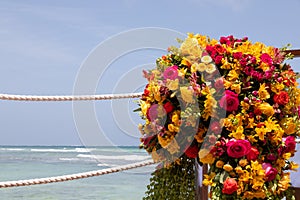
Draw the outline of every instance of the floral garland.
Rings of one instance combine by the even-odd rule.
[[[197,34],[188,34],[188,38],[181,42],[180,48],[173,47],[169,48],[170,53],[157,59],[157,68],[143,73],[149,82],[139,103],[139,110],[145,123],[139,127],[142,134],[141,141],[141,147],[151,154],[155,161],[163,161],[164,167],[168,168],[175,165],[179,166],[186,159],[196,158],[200,164],[209,164],[210,168],[204,179],[203,184],[210,187],[210,198],[215,200],[220,199],[280,199],[288,195],[288,189],[290,185],[290,170],[294,170],[299,166],[289,159],[295,155],[296,138],[299,134],[300,94],[296,80],[298,77],[289,64],[283,62],[291,55],[285,55],[282,49],[267,46],[261,43],[251,43],[247,38],[237,39],[232,36],[221,37],[219,41]]]

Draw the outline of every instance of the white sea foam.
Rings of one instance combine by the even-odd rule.
[[[150,158],[150,156],[134,155],[125,155],[115,156],[99,155],[80,154],[78,154],[77,157],[82,158],[89,158],[99,160],[119,160],[134,161],[138,161],[145,160]]]
[[[0,148],[0,151],[25,151],[25,149],[21,148]]]
[[[64,161],[77,161],[81,159],[77,158],[59,158],[59,160]]]
[[[61,152],[61,153],[68,152],[84,153],[88,153],[92,151],[89,149],[82,148],[68,149],[64,148],[62,149],[30,149],[31,152],[58,152],[56,153]]]
[[[97,164],[97,166],[104,167],[116,167],[120,165],[111,164],[101,163],[99,164]]]

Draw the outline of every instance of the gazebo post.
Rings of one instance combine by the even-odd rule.
[[[207,186],[203,186],[202,182],[204,178],[204,174],[207,174],[208,169],[208,165],[206,164],[202,165],[202,167],[196,162],[196,195],[196,200],[208,200],[208,188]]]

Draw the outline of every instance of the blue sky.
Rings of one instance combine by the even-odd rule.
[[[100,43],[112,36],[135,28],[152,27],[158,27],[171,29],[184,33],[191,32],[204,34],[214,38],[231,34],[237,37],[248,36],[251,41],[260,41],[270,45],[280,47],[291,42],[294,48],[300,48],[300,29],[298,25],[300,0],[289,0],[285,1],[273,0],[260,1],[256,0],[217,0],[155,1],[122,0],[116,1],[103,1],[59,0],[43,1],[1,0],[0,5],[0,92],[14,94],[56,95],[72,94],[77,75],[83,62],[94,48]],[[72,102],[47,102],[41,103],[0,101],[0,145],[81,145],[84,134],[77,131],[73,115]],[[138,145],[138,130],[133,128],[139,121],[137,114],[131,112],[135,104],[126,102],[128,116],[120,113],[116,110],[112,113],[112,105],[110,101],[94,103],[95,114],[101,128],[98,132],[108,137],[110,141],[96,141],[100,145]],[[122,74],[128,74],[131,70],[144,65],[149,68],[156,58],[165,52],[156,50],[145,50],[122,56],[110,65],[109,69],[99,82],[96,93],[113,93]],[[128,130],[124,131],[118,121],[126,117],[130,118],[132,123]],[[292,62],[295,70],[299,70],[300,62],[296,60]]]

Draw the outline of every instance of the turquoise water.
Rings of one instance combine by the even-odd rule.
[[[26,146],[14,147],[0,146],[0,181],[20,180],[62,175],[102,169],[115,166],[148,160],[150,158],[145,151],[140,150],[136,147],[94,147],[90,148],[78,147],[46,147]],[[155,165],[132,170],[90,178],[59,183],[11,188],[6,188],[0,189],[0,200],[18,200],[22,199],[27,200],[83,200],[87,199],[92,200],[128,200],[141,199],[146,189],[146,186],[149,182],[150,174],[154,169]]]

